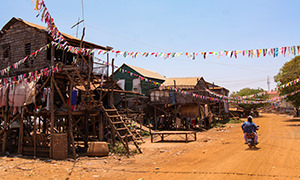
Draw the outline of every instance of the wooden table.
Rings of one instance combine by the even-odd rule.
[[[153,143],[153,140],[155,136],[159,136],[161,137],[161,141],[164,141],[165,134],[166,136],[175,135],[185,135],[185,142],[188,142],[188,136],[193,135],[194,135],[194,139],[195,141],[197,140],[196,135],[196,131],[151,131],[150,135],[151,137],[151,143]]]

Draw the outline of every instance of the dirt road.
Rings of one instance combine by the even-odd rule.
[[[262,117],[253,119],[255,123],[261,127],[258,132],[260,144],[254,149],[248,149],[248,146],[243,143],[243,139],[240,127],[241,124],[228,124],[226,128],[215,128],[197,134],[198,138],[196,142],[183,143],[179,142],[151,143],[148,137],[142,147],[145,153],[130,158],[113,156],[101,158],[81,158],[76,162],[67,161],[31,160],[32,159],[0,157],[0,171],[1,179],[87,179],[131,179],[136,180],[141,179],[145,180],[150,179],[214,179],[300,179],[300,119],[295,119],[284,115],[262,114]]]

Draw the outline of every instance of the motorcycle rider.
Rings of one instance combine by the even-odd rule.
[[[243,131],[244,134],[245,144],[247,144],[247,140],[246,135],[248,133],[253,133],[255,136],[255,140],[254,140],[256,144],[258,144],[258,140],[257,142],[258,137],[256,131],[258,129],[257,125],[253,122],[251,121],[253,120],[252,116],[248,116],[247,121],[243,123],[241,127]]]

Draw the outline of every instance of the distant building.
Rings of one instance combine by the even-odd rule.
[[[213,101],[209,98],[217,98],[208,92],[207,91],[212,84],[205,81],[203,77],[175,77],[173,78],[169,78],[162,84],[166,87],[175,87],[177,90],[161,87],[159,89],[151,90],[150,97],[150,101],[151,105],[157,108],[161,109],[165,109],[165,107],[173,107],[172,113],[181,115],[181,117],[186,117],[190,116],[194,117],[198,117],[202,119],[207,116],[214,114],[214,116],[219,118],[223,118],[225,114],[225,108],[228,112],[228,106],[227,102],[219,101]],[[229,91],[226,89],[215,85],[215,90],[222,90],[222,93],[219,95],[227,95]],[[201,95],[206,98],[198,98],[193,96],[192,94]],[[219,93],[214,91],[215,93],[219,94]]]
[[[124,63],[119,69],[114,72],[114,80],[120,79],[119,80],[118,84],[123,90],[136,92],[149,96],[149,92],[151,89],[158,88],[160,84],[162,84],[166,79],[165,77],[156,72],[155,72],[138,67],[130,65]],[[138,77],[140,76],[145,78],[149,81],[142,80]],[[155,84],[151,82],[149,80],[159,83],[159,84]],[[121,70],[125,70],[128,72],[121,72]]]
[[[229,90],[223,87],[216,85],[213,83],[214,84],[208,83],[209,89],[210,90],[220,95],[227,96],[229,95]]]
[[[290,113],[294,112],[294,107],[291,103],[291,102],[286,101],[286,99],[281,99],[277,101],[276,101],[273,103],[272,104],[273,109],[277,110],[282,113]],[[280,97],[280,92],[278,91],[270,91],[266,93],[269,95],[269,99],[271,99],[275,100],[275,99]]]

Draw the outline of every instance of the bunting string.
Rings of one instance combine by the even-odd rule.
[[[50,34],[54,41],[56,41],[65,45],[67,44],[67,42],[60,31],[58,29],[54,22],[54,19],[50,14],[44,2],[44,0],[36,0],[36,4],[34,8],[38,13],[36,17],[39,17],[41,13],[41,21],[45,23],[47,26],[48,33]]]
[[[1,70],[0,71],[0,77],[3,76],[9,72],[10,72],[11,68],[16,69],[18,69],[20,66],[22,64],[28,59],[32,57],[37,56],[38,53],[44,50],[47,50],[50,46],[51,43],[50,43],[46,45],[37,50],[29,55],[20,60],[5,68]]]
[[[280,96],[276,98],[271,99],[263,101],[254,101],[244,100],[236,101],[232,100],[228,100],[229,103],[246,104],[257,104],[272,103],[277,102],[283,99],[289,97],[287,96],[292,96],[300,92],[300,90],[297,90],[295,91],[282,96]]]
[[[81,53],[85,53],[87,54],[94,53],[94,52],[100,55],[100,54],[113,53],[117,56],[118,55],[125,57],[137,58],[138,56],[145,57],[158,57],[166,59],[171,58],[173,58],[181,56],[186,56],[194,60],[198,57],[202,55],[205,60],[208,55],[215,56],[219,58],[223,56],[226,56],[230,58],[238,58],[240,55],[244,57],[255,58],[264,57],[266,56],[277,57],[280,55],[287,56],[293,55],[295,56],[300,54],[300,46],[298,45],[296,46],[289,46],[273,48],[258,49],[246,50],[237,50],[231,51],[227,50],[216,52],[210,51],[212,52],[135,52],[127,51],[111,50],[111,51],[99,49],[78,48],[72,46],[68,46],[68,51],[77,51]]]
[[[246,98],[243,96],[232,97],[226,96],[219,94],[216,93],[208,89],[206,89],[207,92],[215,96],[216,96],[221,99],[225,99],[236,100],[243,100],[247,99],[256,100],[263,100],[259,98],[254,98],[252,97]]]
[[[158,57],[166,59],[171,58],[182,56],[186,56],[194,60],[199,56],[203,57],[204,60],[209,56],[215,56],[219,58],[225,56],[231,58],[238,58],[238,56],[253,58],[265,57],[266,56],[277,57],[280,55],[287,56],[293,55],[295,56],[300,54],[300,45],[293,45],[291,46],[287,46],[271,48],[256,49],[246,50],[235,50],[213,51],[207,51],[185,52],[138,52],[132,51],[110,50],[112,51],[97,49],[93,49],[81,48],[80,51],[91,53],[89,52],[96,52],[99,54],[113,53],[117,55],[120,55],[124,57],[128,57],[137,58],[138,56],[145,57]],[[61,33],[58,29],[54,22],[54,20],[50,14],[43,0],[36,0],[36,4],[34,9],[38,11],[37,17],[41,15],[41,21],[47,23],[47,28],[54,40],[60,43],[63,43],[63,46],[67,44],[67,42],[64,38]]]
[[[76,47],[68,45],[64,46],[61,44],[56,42],[52,42],[52,45],[56,46],[57,49],[67,50],[65,51],[69,52],[76,54],[91,55],[98,49],[89,49]],[[246,96],[230,97],[233,100],[252,99],[259,96],[264,95],[267,93],[266,91],[255,94]],[[298,78],[280,86],[270,90],[271,92],[283,89],[283,88],[291,86],[296,84],[300,81],[300,77]],[[214,92],[213,95],[219,96],[219,98],[223,99],[227,97],[228,98],[227,96],[221,97],[223,96],[217,95]],[[103,52],[107,52],[109,51],[101,50],[99,51]],[[210,92],[212,93],[211,90]],[[104,63],[106,63],[105,61]],[[116,68],[118,68],[117,66]],[[258,98],[257,100],[259,100]]]
[[[42,77],[44,76],[48,77],[48,76],[61,71],[61,67],[57,63],[56,65],[45,68],[38,70],[26,73],[16,76],[5,78],[0,80],[1,86],[2,87],[10,85],[11,86],[18,86],[20,83],[25,82],[30,82],[34,80],[36,81]]]
[[[300,54],[300,46],[298,45],[296,46],[290,46],[271,48],[258,49],[246,50],[227,50],[221,51],[215,52],[217,51],[201,52],[136,52],[124,51],[112,50],[111,52],[116,54],[117,55],[121,55],[124,57],[129,57],[136,58],[137,56],[146,57],[150,56],[153,57],[158,57],[166,59],[171,58],[182,56],[185,56],[189,58],[195,60],[198,56],[203,57],[203,59],[206,59],[208,55],[218,57],[218,59],[223,56],[225,56],[231,58],[236,58],[237,60],[238,56],[240,56],[252,58],[256,58],[268,56],[274,57],[274,58],[279,56],[280,55],[287,56],[293,55],[295,56]]]
[[[127,70],[123,69],[120,68],[119,71],[125,74],[127,74],[133,77],[136,77],[147,82],[149,82],[155,85],[157,85],[165,89],[171,90],[175,90],[174,91],[184,95],[189,95],[194,97],[197,98],[213,101],[220,101],[232,103],[243,104],[259,104],[270,103],[275,102],[287,97],[287,96],[291,96],[296,94],[300,92],[300,90],[295,91],[286,95],[271,99],[263,101],[259,101],[245,100],[240,97],[238,98],[232,98],[232,99],[229,97],[220,95],[210,91],[213,95],[217,95],[218,98],[210,97],[205,96],[182,90],[177,88],[171,87],[165,85],[149,79],[139,75],[131,72]],[[96,57],[96,59],[100,61],[104,64],[107,65],[111,66],[113,65]],[[118,66],[114,66],[115,68],[119,68]]]

